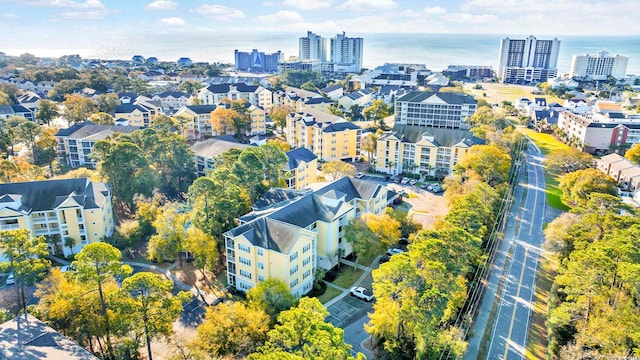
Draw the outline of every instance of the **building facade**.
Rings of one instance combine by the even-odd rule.
[[[609,52],[602,51],[592,55],[587,54],[583,55],[574,55],[572,59],[572,63],[569,77],[587,80],[606,80],[608,76],[612,76],[618,79],[623,79],[626,75],[626,70],[629,57],[618,55],[609,55]]]
[[[392,175],[401,174],[415,174],[423,176],[442,178],[452,173],[460,157],[464,154],[474,145],[485,143],[480,139],[474,136],[470,131],[461,129],[430,128],[417,126],[395,125],[393,129],[378,137],[375,158],[375,170],[384,173]]]
[[[235,83],[233,84],[225,83],[223,84],[213,84],[199,90],[197,95],[204,105],[213,105],[221,103],[223,99],[237,100],[246,99],[250,104],[258,106],[269,112],[273,106],[273,97],[271,91],[259,85],[250,85],[243,83]]]
[[[30,231],[32,236],[44,236],[56,239],[55,243],[48,242],[49,249],[52,254],[62,253],[66,256],[78,253],[84,245],[102,240],[113,235],[114,227],[113,208],[111,198],[111,192],[107,184],[89,181],[86,177],[77,179],[49,180],[29,182],[0,184],[0,230],[11,230],[26,229]],[[75,241],[71,247],[63,245],[66,238],[70,238]]]
[[[305,188],[309,186],[309,184],[317,182],[318,162],[318,157],[305,147],[301,147],[291,150],[286,153],[288,160],[287,164],[285,165],[284,172],[288,175],[285,179],[288,188],[297,190]]]
[[[338,34],[333,38],[330,39],[330,60],[334,67],[333,72],[360,72],[363,67],[363,52],[364,42],[363,38],[351,38],[346,36],[344,32],[342,34]]]
[[[205,176],[210,171],[215,170],[215,158],[216,158],[225,152],[234,149],[243,150],[250,146],[245,144],[239,143],[232,135],[226,135],[207,139],[203,141],[196,142],[190,147],[194,154],[196,167],[197,176]]]
[[[96,164],[95,160],[91,156],[92,150],[96,142],[107,139],[117,133],[127,134],[143,128],[132,126],[106,125],[98,125],[88,121],[81,123],[77,123],[66,129],[60,129],[55,136],[58,142],[58,162],[61,164],[65,163],[72,168],[83,167],[94,169]]]
[[[351,122],[347,122],[344,118],[310,108],[305,108],[300,112],[295,112],[288,115],[286,119],[285,133],[288,143],[292,148],[303,147],[308,149],[323,161],[340,160],[346,160],[355,161],[360,158],[361,140],[361,136],[362,132],[361,128]]]
[[[351,218],[360,216],[366,212],[378,214],[384,213],[387,202],[387,191],[379,184],[357,179],[342,178],[314,192],[305,192],[293,193],[279,189],[271,189],[263,197],[272,197],[277,199],[260,199],[267,206],[261,207],[254,206],[255,210],[239,219],[240,225],[224,234],[227,263],[227,280],[230,285],[241,291],[247,291],[269,278],[276,278],[283,281],[294,295],[301,296],[309,292],[313,287],[316,269],[320,268],[327,270],[333,268],[339,261],[338,250],[342,249],[344,257],[352,252],[351,246],[343,239],[345,228]]]
[[[271,54],[266,54],[263,52],[259,52],[257,49],[253,49],[252,52],[241,52],[236,49],[234,54],[235,60],[235,66],[237,70],[261,73],[267,72],[268,73],[274,73],[278,71],[279,65],[283,56],[281,50]]]
[[[608,121],[594,120],[591,115],[583,116],[564,111],[558,116],[558,126],[564,133],[567,140],[571,142],[584,151],[591,153],[601,153],[616,152],[624,154],[624,152],[633,145],[640,142],[640,122],[633,122],[628,119],[612,119]]]
[[[543,82],[550,78],[557,77],[557,63],[560,45],[560,41],[555,38],[551,40],[538,40],[535,36],[530,36],[525,39],[516,39],[504,38],[501,42],[498,75],[502,82],[507,83],[520,83]]]
[[[327,39],[320,36],[308,30],[306,37],[299,38],[299,60],[318,60],[321,62],[325,62],[327,59]]]
[[[184,124],[183,135],[188,139],[200,139],[206,136],[213,136],[213,129],[211,121],[211,113],[218,107],[215,105],[189,105],[181,107],[173,116],[186,118],[189,120]]]
[[[468,95],[455,93],[437,93],[421,91],[412,91],[395,100],[394,118],[396,124],[404,125],[434,127],[451,128],[469,128],[466,119],[475,113],[477,106],[477,100]]]

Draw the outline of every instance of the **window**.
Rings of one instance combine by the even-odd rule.
[[[306,244],[303,248],[303,253],[305,253],[309,251],[311,247],[311,244]]]
[[[298,282],[298,279],[293,280],[290,284],[290,288],[295,288],[293,287],[297,286]]]
[[[298,253],[297,251],[295,252],[294,253],[290,255],[290,261],[293,261],[297,259],[298,257]]]
[[[252,278],[252,274],[248,271],[241,269],[240,270],[240,276],[250,279]]]
[[[258,262],[258,267],[260,270],[264,270],[264,263],[260,262]]]
[[[258,281],[261,282],[265,281],[265,279],[263,275],[258,275]]]
[[[308,278],[311,274],[311,270],[307,270],[303,275],[303,279],[304,279]]]
[[[290,275],[291,275],[295,274],[298,270],[298,265],[295,265],[294,267],[290,269]]]
[[[309,264],[311,260],[311,257],[306,257],[308,258],[305,258],[303,262],[303,266],[305,266]]]
[[[242,264],[249,266],[251,265],[251,261],[248,259],[241,256],[239,258],[239,262]]]
[[[239,251],[240,250],[244,252],[249,253],[250,253],[250,249],[249,246],[242,244],[238,244]]]

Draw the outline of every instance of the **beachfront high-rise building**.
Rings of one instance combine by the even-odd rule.
[[[363,48],[364,41],[363,38],[351,38],[346,36],[344,32],[342,34],[338,34],[333,38],[330,39],[330,60],[333,64],[333,68],[334,72],[360,72],[362,68]]]
[[[550,78],[557,77],[557,64],[560,42],[557,38],[550,40],[538,40],[535,36],[530,36],[525,39],[514,39],[506,38],[502,39],[501,43],[498,73],[498,77],[505,83],[520,83],[543,82]]]
[[[308,30],[306,37],[299,38],[299,60],[319,60],[324,63],[327,59],[327,39],[320,36]]]
[[[605,50],[592,55],[587,54],[583,55],[574,55],[572,61],[570,73],[570,78],[578,78],[588,80],[606,80],[608,76],[612,76],[617,79],[621,79],[625,77],[629,57],[618,55],[610,55]]]

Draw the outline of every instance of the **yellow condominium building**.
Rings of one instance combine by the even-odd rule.
[[[147,102],[140,101],[133,104],[128,103],[117,106],[114,111],[114,119],[121,121],[125,119],[129,126],[148,127],[152,125],[155,116],[162,114],[161,108]]]
[[[424,176],[443,178],[451,173],[458,161],[459,157],[466,153],[472,145],[485,143],[482,139],[476,138],[469,130],[400,125],[395,125],[393,129],[383,134],[377,141],[375,170],[388,174],[417,174]]]
[[[362,132],[361,128],[341,117],[327,113],[318,110],[305,107],[303,111],[289,114],[286,119],[285,135],[289,144],[292,148],[305,147],[310,150],[323,161],[340,160],[347,160],[355,161],[359,159],[360,155],[361,136]]]
[[[299,296],[308,293],[312,288],[317,268],[330,269],[338,264],[338,249],[343,249],[345,257],[352,252],[351,246],[343,239],[345,228],[349,220],[366,212],[379,214],[385,211],[387,200],[387,190],[377,183],[351,178],[342,178],[314,192],[308,190],[272,189],[263,195],[253,206],[254,211],[239,218],[240,225],[224,234],[227,263],[227,279],[229,284],[239,290],[246,291],[270,277],[279,279],[287,284],[292,294]]]
[[[102,240],[112,235],[114,228],[113,212],[110,189],[106,184],[91,181],[86,178],[51,180],[29,182],[0,184],[0,230],[7,230],[28,229],[33,237],[42,235],[57,240],[55,245],[49,242],[49,249],[52,254],[58,254],[62,253],[66,256],[77,253],[81,250],[84,245]],[[67,237],[74,240],[73,247],[65,246],[64,241]]]
[[[318,164],[316,155],[306,148],[300,147],[286,153],[288,160],[284,170],[289,175],[286,178],[287,187],[291,189],[300,189],[308,187],[308,185],[317,181]]]

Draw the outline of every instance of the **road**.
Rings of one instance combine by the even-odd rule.
[[[525,154],[523,165],[527,176],[525,181],[521,181],[518,186],[523,188],[524,202],[520,202],[522,198],[514,198],[515,203],[507,224],[507,229],[513,229],[514,232],[507,231],[507,236],[505,240],[511,244],[511,261],[504,276],[504,282],[499,301],[497,315],[489,342],[486,359],[524,359],[527,339],[534,299],[536,274],[538,263],[538,259],[544,239],[542,228],[544,223],[546,198],[544,177],[543,158],[539,151],[530,145]]]

